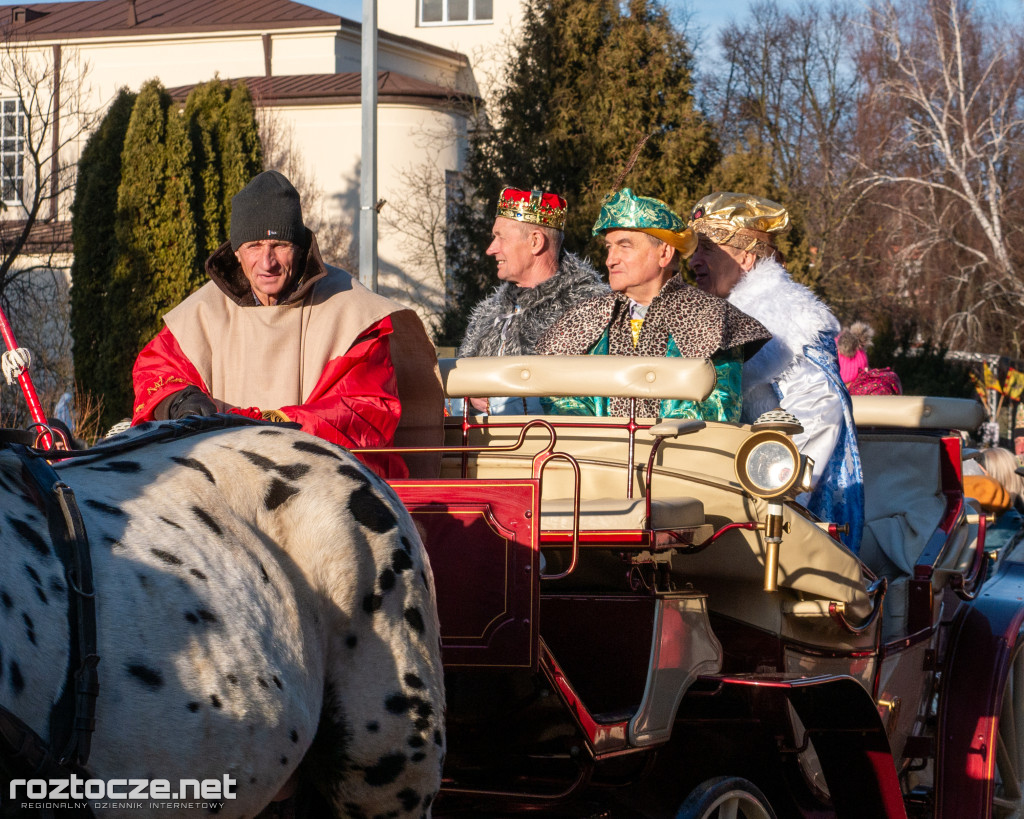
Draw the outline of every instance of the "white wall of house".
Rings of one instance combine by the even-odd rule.
[[[422,0],[387,0],[388,11],[386,15],[379,15],[378,26],[392,33],[468,54],[476,48],[493,48],[504,42],[508,34],[515,30],[522,21],[524,0],[492,0],[492,16],[489,21],[476,22],[420,23],[419,11]]]
[[[420,215],[430,212],[443,215],[445,170],[458,170],[465,136],[462,118],[451,112],[411,105],[382,103],[378,108],[378,198],[386,200],[379,217],[379,292],[413,306],[427,320],[444,308],[444,280],[441,272],[427,257],[425,225],[415,229],[398,215],[411,210]],[[301,146],[304,167],[324,192],[328,219],[346,226],[353,238],[348,256],[358,259],[358,221],[360,190],[361,112],[357,106],[277,106],[273,112],[291,127],[295,144]],[[425,174],[434,176],[433,184],[422,181]]]
[[[387,15],[380,15],[378,22],[380,28],[392,33],[460,52],[469,58],[474,85],[473,91],[486,98],[500,79],[500,70],[508,51],[508,46],[522,22],[524,0],[491,0],[492,14],[490,21],[470,22],[420,23],[421,0],[387,0]]]
[[[418,45],[387,38],[388,29],[381,23],[378,38],[378,69],[382,71],[393,71],[404,74],[447,88],[455,88],[462,91],[471,90],[470,78],[465,57],[461,54],[447,53],[424,49]],[[336,63],[338,72],[359,72],[361,68],[361,31],[351,28],[342,28],[336,40]]]
[[[217,74],[223,78],[264,75],[263,47],[259,31],[212,37],[152,37],[133,40],[93,41],[74,45],[91,66],[90,77],[96,88],[97,100],[108,105],[122,85],[126,85],[136,91],[145,80],[156,77],[168,88],[208,80]],[[333,70],[333,34],[326,31],[317,36],[306,33],[292,37],[281,36],[274,41],[274,63],[286,63],[287,51],[307,49],[309,69],[302,71],[285,71],[275,68],[275,73],[327,73]]]

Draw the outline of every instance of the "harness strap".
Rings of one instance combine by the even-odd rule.
[[[78,667],[74,674],[75,694],[73,731],[60,755],[61,760],[75,759],[84,765],[89,756],[92,736],[96,724],[95,715],[99,686],[97,667],[100,658],[98,654],[94,588],[90,549],[83,519],[71,489],[62,482],[56,482],[54,488],[70,538],[69,547],[71,566],[65,577],[74,594],[70,601],[77,609]]]
[[[11,712],[0,706],[0,773],[4,781],[16,778],[49,780],[54,779],[69,779],[73,773],[84,779],[88,779],[88,773],[78,765],[62,765],[51,752],[48,745],[38,734]],[[93,813],[87,800],[73,801],[64,804],[65,809],[58,811],[48,808],[41,809],[37,814],[43,819],[58,819],[62,817],[92,817]],[[7,793],[2,796],[4,804],[0,804],[0,816],[8,816],[4,806],[13,808],[15,817],[22,815],[17,808],[7,803]]]
[[[95,722],[96,701],[99,691],[95,593],[89,544],[83,520],[72,491],[59,477],[53,468],[43,456],[24,446],[12,444],[10,448],[22,462],[25,475],[36,492],[39,504],[46,513],[53,545],[64,566],[69,597],[68,618],[71,639],[67,677],[62,695],[50,711],[50,744],[60,764],[85,765],[88,759]]]
[[[0,706],[0,757],[4,758],[6,764],[13,766],[12,775],[16,774],[25,778],[66,778],[73,772],[82,775],[86,772],[78,766],[61,764],[51,752],[48,745],[35,731],[6,708]]]
[[[0,445],[4,445],[12,443],[18,443],[30,447],[34,446],[37,436],[33,431],[27,430],[8,428],[0,428]]]
[[[275,422],[259,419],[253,419],[235,414],[219,413],[209,416],[189,416],[171,421],[156,422],[152,427],[125,440],[112,439],[101,442],[96,447],[79,450],[57,450],[51,451],[35,450],[52,460],[85,459],[93,458],[100,459],[141,448],[152,444],[182,439],[218,430],[255,426],[300,429],[301,425],[295,422]]]

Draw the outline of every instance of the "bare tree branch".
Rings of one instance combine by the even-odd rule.
[[[977,296],[950,313],[941,324],[949,342],[976,345],[982,338],[982,312],[1001,314],[1024,307],[1024,280],[1020,277],[1020,247],[1015,250],[1010,235],[1021,204],[1020,164],[1024,158],[1024,67],[1018,46],[1020,34],[997,26],[984,27],[970,4],[961,0],[917,0],[907,3],[886,2],[875,9],[868,22],[866,42],[875,71],[867,106],[889,122],[875,153],[860,157],[863,174],[860,184],[865,191],[893,193],[892,206],[927,234],[929,246],[917,249],[920,255],[942,251],[950,294],[959,297]]]
[[[89,70],[76,50],[56,46],[49,50],[24,46],[11,39],[8,32],[0,32],[0,100],[7,102],[6,126],[18,127],[19,118],[22,138],[0,168],[0,185],[9,193],[18,191],[7,200],[0,222],[0,299],[14,279],[26,274],[29,268],[22,256],[30,254],[36,267],[48,267],[54,253],[67,253],[67,247],[52,246],[48,249],[33,233],[39,225],[56,223],[67,209],[75,181],[79,143],[97,124],[97,111],[89,103],[91,91],[86,81]],[[20,152],[23,165],[15,160]]]
[[[75,49],[59,46],[40,48],[17,42],[10,27],[0,29],[0,102],[4,133],[4,161],[0,165],[0,185],[5,202],[0,208],[0,302],[11,321],[19,344],[29,348],[33,354],[32,376],[45,411],[50,413],[62,393],[73,390],[74,383],[69,318],[70,223],[65,220],[74,188],[80,144],[97,123],[98,113],[90,102],[92,90],[87,83],[89,69]],[[4,385],[3,424],[21,427],[29,418],[17,388]]]

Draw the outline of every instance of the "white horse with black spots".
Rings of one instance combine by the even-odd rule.
[[[439,632],[429,561],[413,523],[392,490],[346,451],[288,427],[259,425],[221,429],[126,449],[125,440],[164,431],[163,425],[141,425],[82,456],[53,464],[61,480],[73,490],[91,544],[99,657],[95,731],[85,769],[98,780],[168,780],[165,814],[252,817],[297,781],[317,788],[338,817],[427,817],[440,784],[445,745]],[[27,487],[21,461],[7,448],[0,455],[0,702],[43,738],[49,736],[51,708],[64,687],[69,655],[68,583],[45,517]],[[216,803],[175,794],[179,780],[219,780],[227,790]],[[92,807],[98,816],[138,815],[137,808],[108,799]]]

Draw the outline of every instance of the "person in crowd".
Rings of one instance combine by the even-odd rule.
[[[1008,449],[1001,447],[992,447],[982,452],[982,463],[987,472],[1002,485],[1009,495],[1012,507],[1017,511],[1018,515],[1024,516],[1024,467],[1019,456]]]
[[[1019,550],[1021,529],[1024,524],[1024,477],[1017,470],[1022,468],[1016,455],[1008,449],[995,446],[978,451],[965,451],[965,459],[963,463],[963,481],[964,493],[969,502],[976,510],[991,516],[986,531],[985,544],[987,549],[1000,549],[1012,544],[1015,551]]]
[[[562,355],[592,354],[710,358],[716,368],[717,384],[711,396],[702,402],[642,399],[637,402],[638,417],[691,418],[718,421],[740,421],[742,396],[741,375],[743,362],[771,337],[763,325],[726,302],[706,295],[682,280],[679,270],[679,258],[693,251],[696,237],[680,217],[661,200],[635,194],[627,187],[607,197],[592,232],[604,238],[611,292],[579,303],[555,322],[536,345],[539,353]],[[619,398],[580,397],[546,399],[554,413],[628,416],[630,400]]]
[[[843,540],[855,552],[859,546],[864,514],[863,476],[850,398],[840,376],[835,341],[840,325],[827,306],[806,287],[791,279],[775,240],[791,227],[788,211],[776,202],[749,194],[722,192],[703,197],[692,210],[688,225],[698,236],[698,244],[689,262],[699,289],[726,300],[761,321],[773,336],[743,367],[743,419],[751,423],[761,414],[779,406],[796,417],[805,429],[793,438],[801,452],[814,460],[812,493],[799,499],[822,520],[849,525]]]
[[[997,482],[1005,490],[1008,501],[1008,506],[1015,506],[1024,510],[1024,478],[1018,470],[1022,469],[1020,462],[1016,455],[1008,449],[1001,447],[990,447],[981,451],[979,459],[980,464],[986,474]]]
[[[869,347],[874,333],[871,327],[863,322],[855,322],[840,332],[836,339],[840,375],[844,383],[848,386],[860,372],[868,368],[867,346]]]
[[[582,300],[609,292],[597,270],[587,261],[562,249],[567,202],[557,194],[535,190],[521,190],[505,187],[500,194],[491,242],[485,253],[495,259],[500,284],[493,294],[476,306],[470,316],[466,333],[457,354],[461,357],[534,354],[538,340],[551,324],[571,306]],[[542,412],[539,398],[471,398],[475,410],[497,415]]]
[[[133,368],[134,402],[133,423],[227,412],[264,420],[293,422],[309,433],[349,448],[391,446],[402,414],[406,394],[421,396],[414,415],[423,409],[423,401],[435,403],[438,419],[444,409],[434,351],[415,312],[364,288],[349,273],[324,263],[314,234],[304,225],[299,193],[283,174],[268,170],[254,177],[232,200],[230,238],[205,261],[210,281],[164,316],[165,326],[139,354]],[[405,477],[406,465],[396,453],[365,455],[364,461],[385,477]]]

